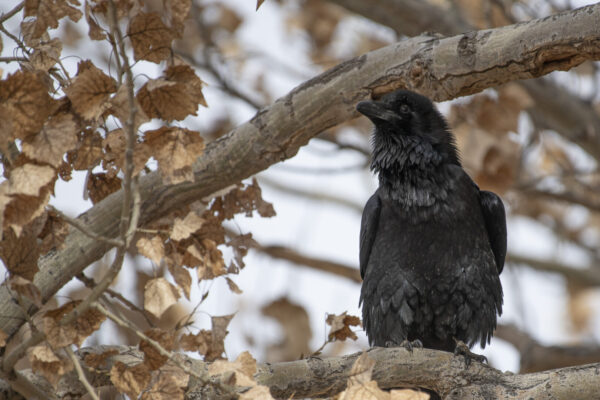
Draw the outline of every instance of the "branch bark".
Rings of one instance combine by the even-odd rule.
[[[600,32],[597,28],[600,17],[600,3],[546,18],[496,29],[479,31],[447,38],[423,36],[402,41],[345,62],[302,84],[269,106],[261,110],[250,120],[210,144],[194,166],[195,181],[174,185],[164,185],[158,173],[150,173],[140,179],[139,191],[142,204],[139,222],[141,226],[183,205],[202,198],[265,169],[275,163],[291,157],[314,136],[326,129],[356,116],[355,105],[358,101],[402,88],[412,89],[439,101],[470,94],[517,79],[527,79],[543,75],[555,70],[569,69],[586,60],[600,60]],[[63,250],[54,251],[39,259],[40,272],[33,279],[45,301],[52,297],[63,285],[110,249],[106,243],[96,241],[71,228]],[[119,190],[77,218],[99,236],[114,237],[118,235],[123,192]],[[0,329],[12,336],[25,321],[21,309],[12,299],[7,285],[0,287]],[[33,313],[36,307],[29,303],[28,312]]]
[[[538,129],[552,129],[559,133],[566,138],[578,144],[596,159],[600,159],[600,116],[593,108],[591,104],[572,94],[567,90],[548,80],[528,80],[520,83],[527,91],[536,104],[527,110]],[[381,24],[389,27],[402,34],[414,36],[427,31],[438,32],[445,35],[453,35],[470,31],[474,29],[461,15],[456,7],[444,8],[435,4],[431,1],[413,0],[375,0],[367,2],[356,0],[328,0],[349,10]]]
[[[592,399],[597,393],[597,377],[600,367],[598,363],[527,374],[504,373],[487,365],[474,362],[466,369],[463,356],[455,356],[451,353],[427,349],[415,349],[411,354],[405,348],[374,348],[368,351],[368,356],[376,362],[372,377],[382,389],[409,387],[427,388],[440,393],[445,400],[474,399],[522,399],[535,398],[569,399],[573,398]],[[259,384],[268,386],[273,396],[277,398],[320,398],[332,396],[345,388],[354,363],[361,353],[356,353],[340,357],[320,358],[316,357],[294,361],[259,365],[255,378]],[[136,348],[124,346],[101,346],[97,348],[83,348],[78,353],[79,357],[91,353],[100,353],[109,349],[119,349],[119,354],[110,357],[102,366],[88,372],[90,381],[96,388],[110,384],[107,372],[117,360],[133,367],[144,357]],[[217,400],[231,397],[232,393],[222,394],[214,391],[214,386],[191,378],[185,396],[187,400],[209,398]],[[58,398],[71,398],[86,394],[86,390],[78,380],[76,372],[72,371],[61,378],[55,391]],[[182,361],[200,375],[207,373],[208,363],[181,355]],[[24,374],[42,387],[50,386],[26,369]],[[0,379],[0,388],[4,383]]]

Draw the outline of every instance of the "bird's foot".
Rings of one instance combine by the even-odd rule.
[[[405,340],[404,340],[400,343],[400,347],[403,347],[408,351],[412,353],[414,348],[423,348],[423,343],[419,340],[417,339],[413,341]]]
[[[485,356],[481,355],[471,352],[468,346],[464,342],[460,340],[455,339],[456,345],[454,352],[454,356],[462,355],[464,356],[464,360],[466,368],[468,368],[473,360],[477,361],[481,363],[487,363],[487,359]]]

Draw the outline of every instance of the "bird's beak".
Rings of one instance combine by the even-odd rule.
[[[383,104],[379,102],[375,101],[363,101],[358,103],[356,107],[357,111],[369,118],[369,119],[375,123],[383,121],[392,122],[402,118],[396,113],[389,109]]]

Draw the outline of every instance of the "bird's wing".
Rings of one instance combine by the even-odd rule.
[[[361,278],[364,278],[371,251],[376,234],[381,208],[381,200],[376,192],[368,201],[365,206],[363,211],[361,223],[359,258]]]
[[[500,274],[503,269],[507,247],[507,237],[505,212],[503,204],[499,196],[492,192],[486,191],[480,191],[480,202],[486,228],[493,253],[495,257],[498,273]]]

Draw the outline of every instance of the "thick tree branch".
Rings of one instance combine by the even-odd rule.
[[[535,105],[527,110],[539,129],[552,129],[559,133],[566,138],[577,143],[594,157],[600,160],[600,116],[594,110],[591,104],[572,94],[567,90],[548,80],[531,80],[519,82],[528,92],[534,101]],[[401,34],[412,36],[428,31],[438,32],[445,35],[452,35],[470,31],[474,29],[461,15],[456,7],[444,8],[430,1],[414,0],[377,0],[366,2],[358,0],[331,0],[329,1],[367,18],[389,27]]]
[[[423,387],[437,391],[446,400],[471,399],[475,400],[529,398],[569,399],[573,398],[592,399],[597,393],[597,376],[600,364],[592,364],[527,374],[504,373],[489,366],[475,362],[465,369],[464,357],[445,352],[427,349],[415,349],[411,354],[403,348],[375,348],[368,351],[368,356],[376,362],[372,377],[382,389],[406,387]],[[360,353],[340,357],[320,358],[315,357],[290,362],[272,363],[259,365],[255,378],[258,383],[269,387],[273,396],[277,398],[320,398],[332,396],[345,388],[353,365]],[[108,384],[108,371],[116,360],[132,366],[144,358],[137,349],[124,346],[109,347],[118,349],[120,354],[110,357],[103,368],[88,371],[90,381],[96,387]],[[231,399],[231,393],[220,393],[214,390],[214,386],[200,383],[197,379],[190,379],[185,399]],[[58,398],[70,398],[85,394],[86,390],[77,379],[76,372],[72,371],[61,379],[56,390]],[[207,374],[207,363],[181,355],[185,363],[200,375]],[[98,353],[110,349],[106,345],[98,348],[84,348],[78,352],[80,357],[90,353]],[[29,375],[30,371],[22,371]]]
[[[345,62],[302,84],[268,107],[261,110],[249,121],[208,145],[205,152],[195,164],[195,181],[165,187],[157,172],[140,178],[139,191],[142,202],[140,225],[145,224],[183,205],[202,198],[258,172],[277,162],[291,157],[314,136],[326,129],[356,116],[355,105],[358,101],[403,87],[415,90],[439,101],[474,93],[513,80],[537,77],[555,70],[569,69],[588,59],[600,60],[600,32],[597,28],[600,17],[600,3],[546,18],[497,29],[487,30],[447,38],[431,37],[417,37],[394,44]],[[39,259],[40,271],[33,280],[45,301],[54,295],[58,289],[109,250],[109,245],[94,240],[71,228],[63,250],[52,252]],[[123,192],[119,191],[111,195],[78,218],[100,236],[114,237],[118,235]],[[14,303],[6,286],[0,287],[0,329],[12,336],[25,320],[18,305]],[[29,305],[29,312],[35,312],[35,306]]]

